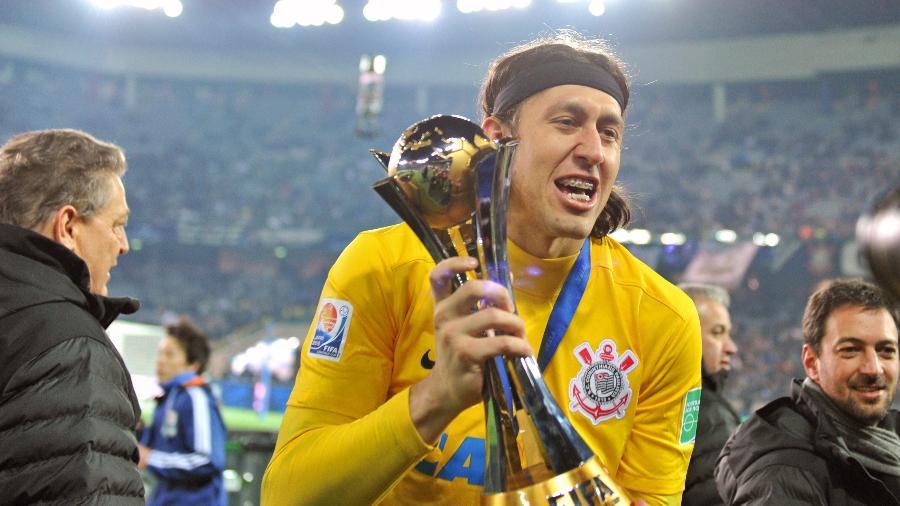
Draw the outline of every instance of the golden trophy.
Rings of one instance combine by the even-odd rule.
[[[437,115],[414,124],[403,132],[390,153],[372,150],[373,154],[389,175],[372,185],[376,191],[413,230],[436,262],[452,256],[472,256],[479,260],[476,276],[502,284],[513,295],[507,255],[507,217],[511,164],[518,143],[515,139],[490,140],[478,125],[461,116]],[[534,358],[510,358],[498,356],[486,364],[484,398],[486,421],[486,450],[485,483],[481,503],[488,505],[622,505],[631,503],[624,490],[615,483],[574,428],[548,390]],[[453,283],[457,287],[466,281],[466,275],[458,275]]]

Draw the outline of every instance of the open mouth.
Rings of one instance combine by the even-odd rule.
[[[568,199],[578,202],[589,203],[596,193],[596,182],[574,177],[566,177],[555,181],[556,186],[565,194]]]

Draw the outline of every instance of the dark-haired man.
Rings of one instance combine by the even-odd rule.
[[[222,474],[225,464],[225,428],[215,399],[208,385],[201,376],[210,357],[210,347],[206,335],[188,319],[184,318],[175,324],[166,327],[166,335],[160,343],[157,358],[157,377],[165,393],[158,401],[152,425],[144,431],[141,441],[141,466],[147,468],[158,480],[147,505],[197,505],[226,506],[226,500]]]
[[[896,389],[898,369],[898,309],[877,286],[858,280],[835,280],[810,296],[804,314],[802,359],[807,378],[793,381],[791,396],[778,399],[760,409],[738,428],[721,453],[716,469],[718,491],[727,504],[828,505],[887,505],[900,503],[900,413],[889,409]]]
[[[496,355],[525,356],[536,350],[546,383],[572,423],[621,486],[654,504],[678,503],[693,443],[700,384],[700,343],[698,319],[691,300],[606,235],[629,221],[627,201],[614,188],[619,166],[629,86],[620,62],[601,41],[586,40],[566,32],[516,48],[494,61],[482,90],[483,128],[490,138],[518,137],[519,146],[513,162],[508,222],[510,259],[518,315],[513,312],[510,294],[498,284],[474,279],[452,292],[450,278],[473,268],[475,260],[458,256],[435,264],[408,225],[400,225],[359,234],[330,271],[316,320],[303,347],[301,366],[263,487],[264,504],[374,504],[477,504],[484,480],[485,450],[482,398],[483,363]],[[603,366],[609,391],[600,392],[590,367]],[[321,331],[331,336],[329,349],[310,345]],[[474,313],[470,310],[479,299],[492,307]],[[496,330],[496,337],[480,338],[488,328]]]
[[[124,153],[119,147],[77,130],[60,129],[28,132],[15,136],[0,148],[0,504],[143,504],[144,487],[136,466],[139,454],[134,431],[141,412],[126,366],[104,330],[120,314],[131,314],[139,308],[136,299],[106,297],[111,270],[129,249],[125,228],[130,214],[121,177],[127,169]]]

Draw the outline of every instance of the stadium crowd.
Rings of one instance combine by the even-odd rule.
[[[131,254],[122,258],[110,291],[140,298],[144,305],[134,320],[158,323],[167,311],[188,312],[216,338],[266,319],[308,320],[311,316],[328,266],[357,231],[398,221],[369,186],[385,174],[368,152],[369,147],[388,151],[403,128],[434,113],[454,113],[474,118],[473,87],[420,88],[388,82],[379,130],[363,138],[355,134],[355,91],[352,83],[280,85],[138,79],[0,59],[0,138],[27,130],[63,127],[84,129],[124,147],[128,156]],[[708,88],[638,84],[635,93],[643,95],[629,114],[620,182],[642,190],[632,197],[639,211],[634,225],[660,232],[682,231],[695,246],[722,228],[732,229],[745,241],[755,232],[773,232],[788,240],[833,249],[852,237],[855,222],[875,193],[900,177],[900,90],[878,88],[880,75],[785,84],[743,85],[730,88],[726,110],[714,111]],[[782,263],[776,276],[741,284],[734,295],[735,335],[741,349],[730,386],[741,413],[786,392],[789,377],[801,375],[799,322],[804,296],[782,297],[780,290],[789,285],[800,294],[808,292],[818,279],[842,273],[835,264],[813,269],[806,260]]]

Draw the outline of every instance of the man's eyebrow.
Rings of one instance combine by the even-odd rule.
[[[860,338],[855,336],[845,336],[840,338],[835,342],[835,346],[843,344],[865,345],[867,343]],[[875,343],[875,346],[893,345],[897,346],[898,342],[897,339],[890,338],[886,338],[880,340]]]
[[[587,116],[587,111],[581,104],[573,100],[565,100],[551,106],[548,110],[548,116],[560,112],[567,112],[576,116],[583,118]],[[604,112],[598,119],[598,124],[609,125],[623,129],[624,127],[624,120],[621,115],[610,112]]]
[[[598,123],[606,125],[610,125],[616,127],[620,129],[624,129],[624,119],[619,115],[611,113],[606,113],[599,118]]]

